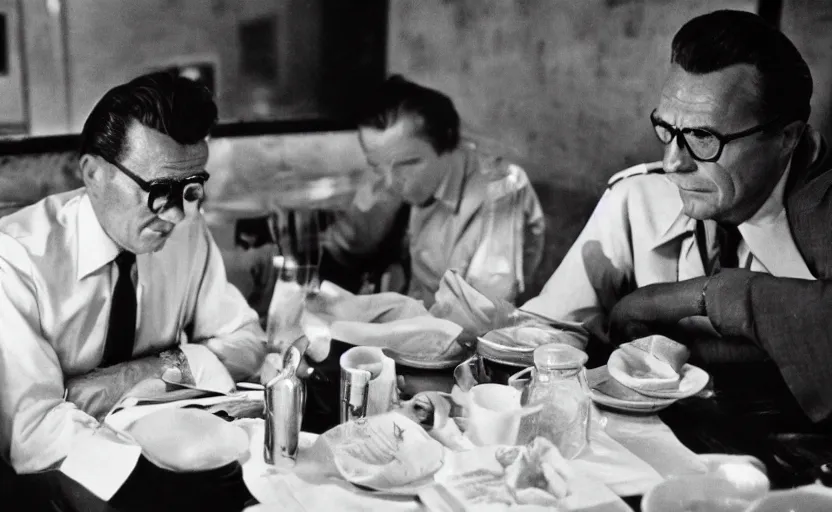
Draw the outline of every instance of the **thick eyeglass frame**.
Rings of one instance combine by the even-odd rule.
[[[707,128],[677,128],[656,117],[657,108],[650,115],[650,120],[657,138],[662,144],[667,145],[672,144],[675,137],[680,148],[686,149],[693,159],[703,162],[716,162],[720,158],[726,144],[732,141],[752,135],[766,130],[774,126],[779,122],[778,118],[742,131],[724,135]],[[690,134],[696,131],[704,132],[713,137],[720,143],[716,152],[713,156],[704,158],[697,155],[686,139],[685,134]],[[663,141],[656,129],[659,127],[666,130],[670,133],[671,137],[667,142]]]
[[[184,199],[183,195],[186,187],[191,184],[197,184],[202,185],[210,179],[210,174],[205,171],[200,172],[182,179],[178,179],[165,178],[146,181],[120,163],[102,157],[104,160],[113,165],[130,178],[144,191],[148,193],[148,201],[147,206],[152,213],[158,213],[169,208],[174,205],[182,207]],[[153,207],[154,202],[161,197],[166,197],[164,204],[158,208]]]

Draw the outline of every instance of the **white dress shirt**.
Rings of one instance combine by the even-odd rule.
[[[79,436],[89,435],[99,423],[64,398],[65,379],[92,371],[101,363],[106,339],[112,294],[118,271],[113,261],[119,250],[100,226],[84,188],[50,197],[0,220],[0,451],[20,473],[42,470],[63,459]],[[212,352],[236,379],[249,376],[257,372],[265,351],[265,337],[256,315],[236,288],[227,282],[222,258],[200,214],[194,213],[177,225],[161,251],[137,255],[135,273],[138,312],[133,355],[139,358],[185,342],[200,343]]]

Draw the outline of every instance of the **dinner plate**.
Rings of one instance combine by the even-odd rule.
[[[501,364],[525,367],[534,365],[534,358],[533,353],[537,346],[509,346],[497,343],[482,337],[478,337],[477,353],[485,359]]]
[[[393,349],[385,348],[381,348],[384,355],[392,359],[397,364],[411,368],[427,370],[438,370],[452,368],[456,366],[462,361],[458,358],[442,360],[438,359],[432,360],[426,360],[422,358],[417,359],[408,354],[403,353]]]
[[[358,484],[351,482],[354,486],[362,490],[373,493],[374,495],[381,496],[389,495],[395,497],[417,497],[421,491],[435,483],[434,475],[432,474],[423,479],[400,486],[388,488],[373,487],[368,485]]]
[[[675,402],[676,398],[664,398],[648,397],[626,387],[611,377],[605,365],[591,370],[587,370],[587,376],[591,399],[597,404],[610,408],[626,412],[647,413],[660,411]]]

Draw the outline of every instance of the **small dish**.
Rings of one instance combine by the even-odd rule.
[[[590,389],[591,398],[595,403],[609,408],[626,412],[643,413],[657,412],[667,407],[677,400],[673,398],[658,398],[646,396],[624,386],[610,376],[606,366],[587,370],[587,378]]]
[[[623,385],[643,395],[655,398],[667,398],[680,399],[692,396],[700,392],[707,384],[710,379],[709,374],[700,368],[690,364],[684,364],[679,371],[679,377],[675,387],[664,389],[651,388],[652,384],[661,379],[655,378],[641,377],[636,373],[640,361],[619,349],[615,351],[610,355],[607,367],[609,373],[612,377]],[[644,353],[644,358],[653,358],[648,354]],[[666,383],[672,387],[674,382]],[[640,385],[643,381],[644,385]]]
[[[536,346],[507,346],[487,339],[482,337],[478,337],[477,353],[485,359],[501,364],[526,367],[535,365],[533,355]]]
[[[377,496],[410,497],[417,497],[420,492],[431,485],[435,484],[434,475],[429,476],[417,481],[412,482],[408,484],[396,487],[388,488],[378,488],[362,484],[352,483],[355,487],[364,491],[372,493]]]
[[[433,360],[417,359],[409,355],[387,347],[381,349],[383,354],[393,360],[396,364],[418,369],[431,370],[436,370],[452,368],[457,366],[460,362],[459,358],[444,360]]]

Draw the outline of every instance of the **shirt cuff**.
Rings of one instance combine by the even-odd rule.
[[[233,379],[227,369],[214,353],[204,345],[196,343],[187,343],[179,346],[186,359],[189,367],[192,373],[195,387],[202,389],[223,393],[229,393],[235,390],[235,384]]]

